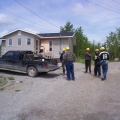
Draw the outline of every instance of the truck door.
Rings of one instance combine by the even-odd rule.
[[[21,60],[20,55],[20,51],[16,51],[14,52],[13,63],[13,69],[16,70],[20,70],[20,64]]]
[[[8,52],[3,56],[2,61],[3,62],[2,67],[8,69],[13,69],[13,57],[14,53],[11,51]]]

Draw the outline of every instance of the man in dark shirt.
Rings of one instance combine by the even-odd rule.
[[[108,66],[109,54],[110,53],[106,52],[104,47],[102,47],[100,48],[101,52],[99,55],[101,62],[102,69],[103,73],[103,77],[101,78],[102,82],[104,80],[106,80],[106,75],[108,70]]]
[[[65,48],[63,48],[62,52],[63,50],[63,52],[60,57],[60,61],[62,62],[63,74],[64,76],[65,74],[65,63],[64,59],[65,53]]]
[[[87,73],[88,69],[89,66],[89,71],[91,74],[91,59],[92,53],[90,52],[90,48],[87,48],[86,51],[85,56],[84,54],[85,58],[85,66],[86,70],[85,73]]]
[[[94,63],[94,67],[95,65],[94,70],[94,75],[97,76],[97,72],[100,77],[101,75],[100,63],[99,50],[100,49],[96,49],[95,52],[95,56],[93,57]]]

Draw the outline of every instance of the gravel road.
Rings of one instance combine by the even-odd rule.
[[[62,75],[62,70],[60,69],[56,71],[45,74],[40,74],[39,77],[33,78],[29,77],[25,74],[1,71],[0,75],[7,76],[11,76],[15,78],[14,83],[4,87],[6,89],[0,92],[0,120],[120,120],[120,92],[119,94],[120,86],[120,62],[113,63],[109,63],[109,70],[107,76],[107,80],[101,81],[100,77],[95,77],[93,74],[93,65],[92,68],[92,74],[84,73],[84,64],[75,63],[75,73],[76,81],[67,81],[65,76]]]

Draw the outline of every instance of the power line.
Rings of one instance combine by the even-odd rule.
[[[15,14],[15,13],[9,11],[0,7],[0,9],[1,9],[11,14],[18,16],[19,18],[23,18],[22,19],[32,23],[33,24],[39,25],[43,28],[45,29],[45,27],[42,27],[42,25],[38,23],[33,22],[20,16]],[[52,28],[48,27],[46,28],[52,29],[54,28]],[[54,29],[54,30],[55,30],[56,29]]]
[[[112,7],[112,8],[120,11],[120,9],[116,8],[113,8],[113,6],[111,6],[107,4],[106,3],[107,7]],[[102,3],[103,3],[103,1],[99,1]],[[94,1],[99,2],[97,0]]]
[[[39,15],[37,14],[33,11],[26,7],[22,4],[16,0],[13,0],[23,7],[33,14],[45,21],[50,24],[58,28],[60,28],[58,26],[50,22]]]
[[[9,18],[14,20],[15,21],[16,21],[20,23],[21,22],[30,26],[34,26],[33,25],[22,21],[16,19],[10,16],[9,17]],[[44,29],[43,27],[42,29]],[[53,31],[52,29],[51,31]]]
[[[98,4],[90,1],[89,0],[85,0],[88,2],[98,6],[105,9],[109,10],[113,12],[120,13],[120,12],[115,11],[111,9]]]
[[[120,4],[120,2],[113,0],[112,1],[119,4]]]

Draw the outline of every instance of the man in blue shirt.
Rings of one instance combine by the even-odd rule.
[[[103,77],[101,78],[102,82],[104,80],[106,80],[106,75],[108,70],[108,66],[109,54],[110,53],[106,52],[104,47],[102,47],[100,48],[101,52],[99,55],[101,62],[102,69],[103,73]]]

